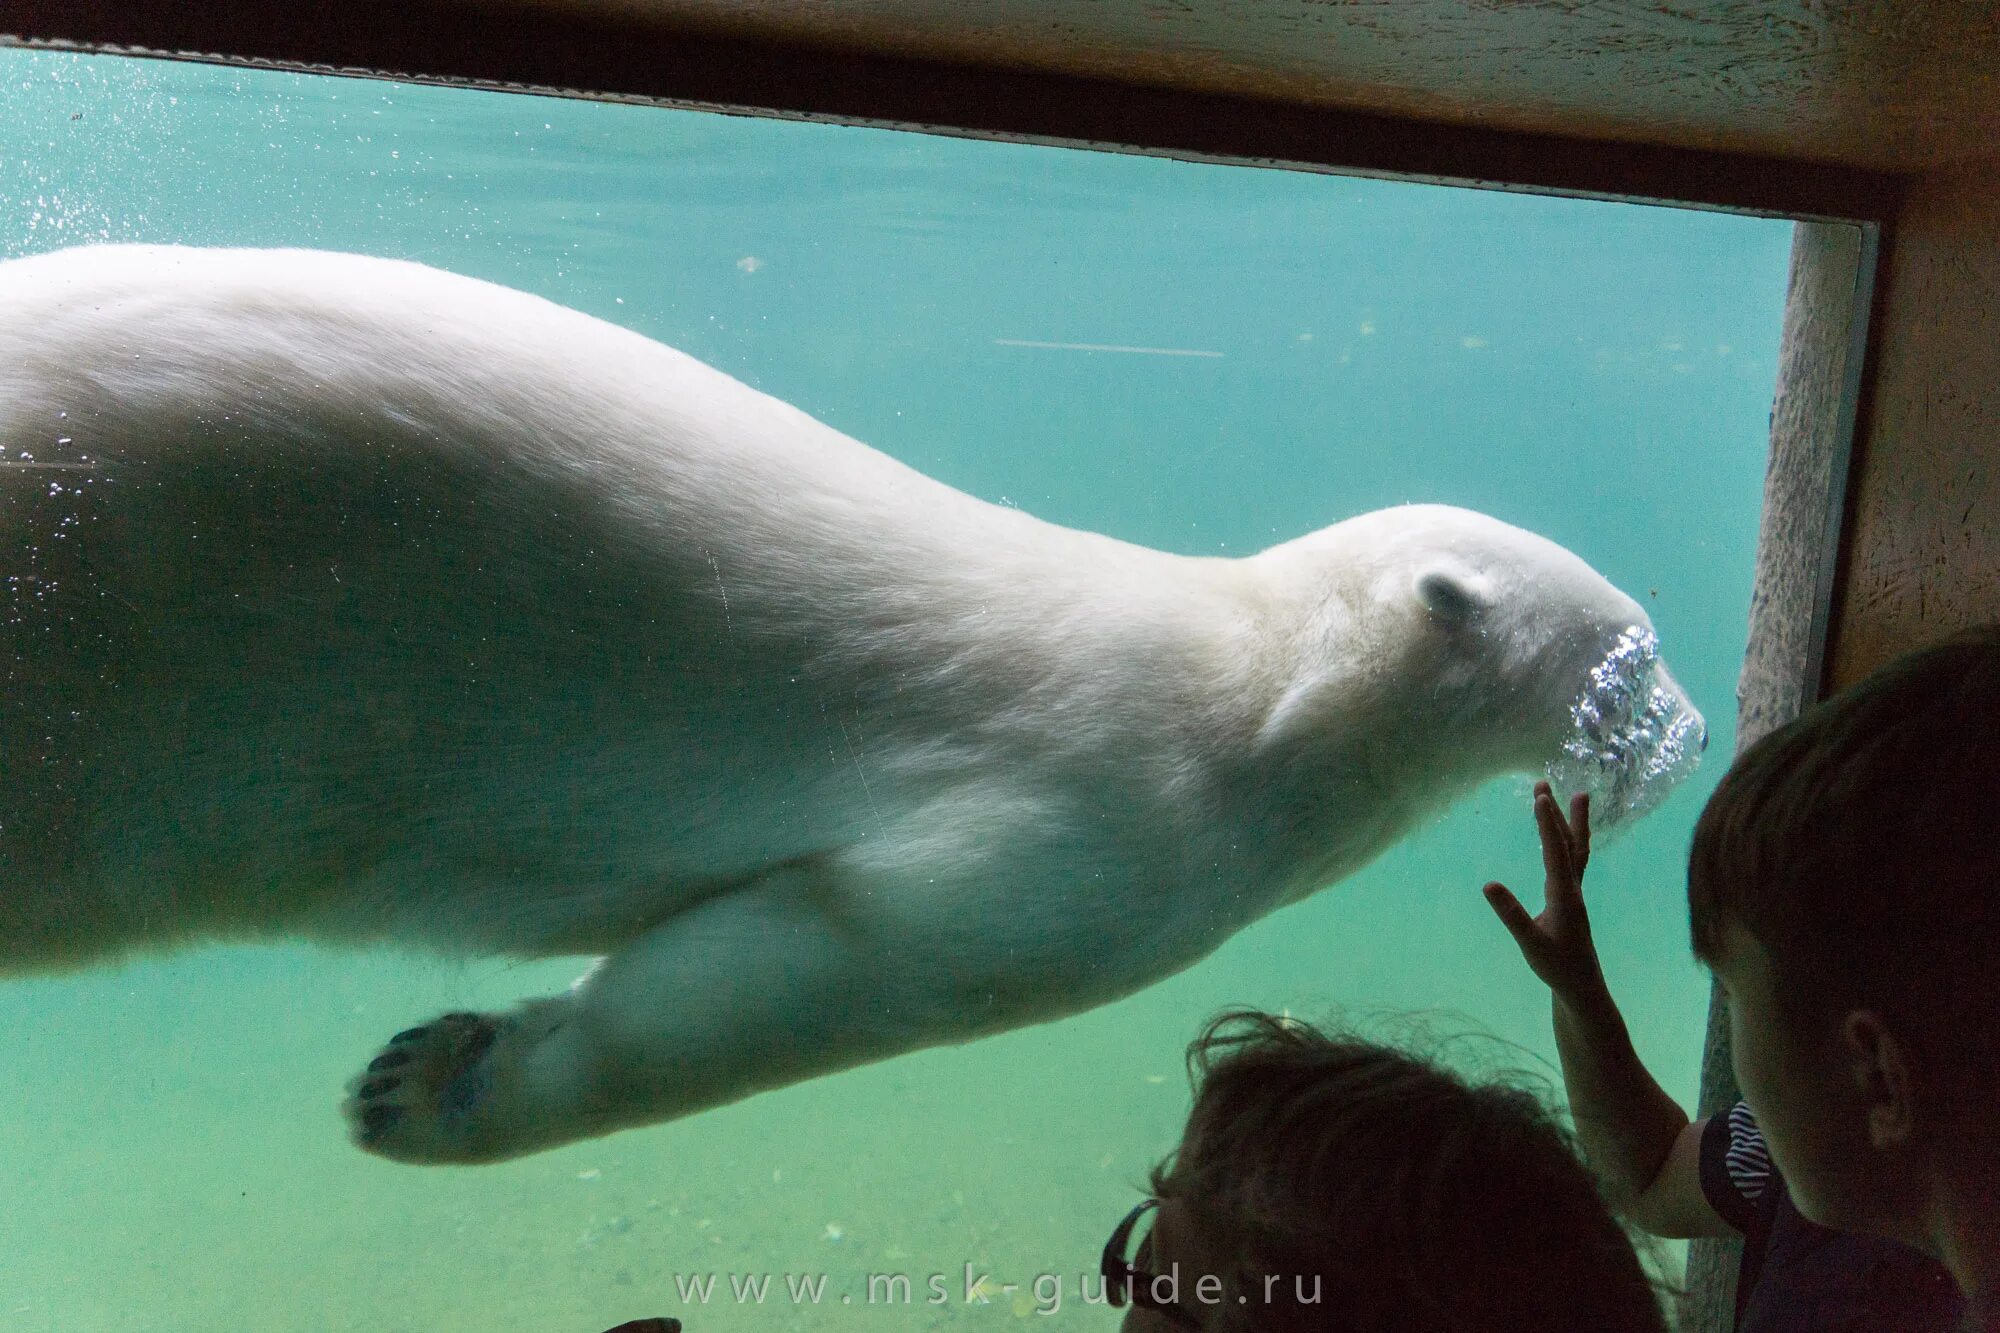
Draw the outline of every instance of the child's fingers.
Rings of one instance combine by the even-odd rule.
[[[1529,943],[1537,937],[1537,929],[1532,918],[1513,893],[1502,884],[1490,881],[1483,888],[1484,897],[1503,925],[1525,951],[1529,948]]]
[[[1546,784],[1538,784],[1534,804],[1534,812],[1539,832],[1545,870],[1551,882],[1572,880],[1576,873],[1572,863],[1572,848],[1570,836],[1560,811]]]
[[[1575,872],[1580,876],[1587,865],[1590,850],[1591,834],[1589,820],[1590,799],[1588,792],[1577,792],[1571,796],[1569,821],[1572,843]]]

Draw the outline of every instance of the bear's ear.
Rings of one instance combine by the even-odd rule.
[[[1435,566],[1417,575],[1414,586],[1416,596],[1434,618],[1454,628],[1469,625],[1478,618],[1490,601],[1490,589],[1486,577],[1456,566]]]

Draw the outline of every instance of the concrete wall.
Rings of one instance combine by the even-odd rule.
[[[1851,683],[1886,661],[1969,624],[2000,619],[2000,158],[1915,180],[1893,232],[1880,310],[1877,363],[1851,482],[1851,507],[1843,580],[1829,644],[1831,689]]]

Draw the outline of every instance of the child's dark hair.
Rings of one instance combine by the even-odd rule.
[[[1722,954],[1724,927],[1732,921],[1755,938],[1768,957],[1780,1002],[1798,1013],[1831,1014],[1853,1006],[1878,1009],[1908,1037],[1943,1031],[1938,1067],[1989,1071],[2000,1018],[2000,710],[2000,626],[1985,626],[1905,657],[1756,742],[1737,759],[1708,801],[1695,830],[1687,885],[1695,954],[1711,962]]]
[[[1542,1101],[1523,1088],[1467,1081],[1419,1058],[1373,1042],[1330,1036],[1304,1023],[1253,1012],[1231,1012],[1213,1021],[1188,1051],[1197,1095],[1177,1154],[1152,1172],[1155,1196],[1174,1200],[1208,1252],[1231,1257],[1206,1329],[1290,1333],[1542,1333],[1555,1329],[1663,1331],[1657,1294],[1560,1126]]]

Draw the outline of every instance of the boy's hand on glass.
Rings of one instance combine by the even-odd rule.
[[[1566,821],[1548,783],[1537,782],[1534,789],[1533,808],[1540,837],[1545,871],[1545,899],[1542,913],[1531,917],[1513,893],[1498,882],[1484,885],[1484,896],[1513,938],[1533,972],[1561,998],[1589,996],[1604,985],[1582,894],[1582,878],[1590,854],[1589,797],[1584,792],[1572,795]]]

